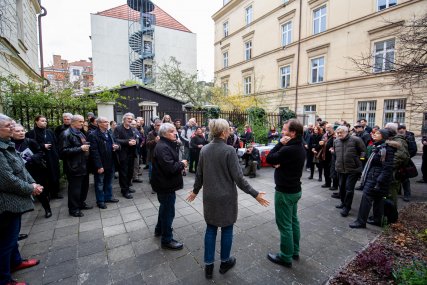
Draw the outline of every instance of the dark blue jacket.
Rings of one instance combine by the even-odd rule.
[[[90,170],[95,173],[96,173],[99,168],[104,168],[104,171],[111,171],[114,169],[114,165],[116,154],[117,153],[113,151],[112,146],[115,142],[111,134],[107,130],[106,134],[103,134],[100,129],[98,129],[92,132],[91,132],[88,138],[90,142],[90,157],[92,169]],[[106,135],[107,135],[110,141],[109,143]]]

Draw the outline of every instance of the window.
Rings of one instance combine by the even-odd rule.
[[[224,6],[230,2],[230,0],[223,0],[223,4]]]
[[[397,0],[377,0],[377,10],[380,11],[394,6],[397,5]]]
[[[223,55],[223,68],[227,68],[228,66],[228,52],[224,52]]]
[[[285,46],[291,43],[292,41],[292,23],[291,21],[282,25],[282,46]]]
[[[73,72],[73,76],[80,76],[80,70],[78,69],[73,69],[72,72]]]
[[[393,69],[394,62],[395,44],[395,39],[391,39],[384,41],[378,42],[374,44],[374,72],[379,72],[388,71],[392,69]]]
[[[324,80],[324,57],[318,57],[320,58],[315,58],[311,60],[311,83],[316,83],[323,82]]]
[[[245,17],[246,25],[252,24],[251,23],[253,19],[253,10],[252,5],[248,7],[245,10]]]
[[[325,31],[326,29],[326,6],[323,6],[319,8],[313,11],[313,34],[317,34]]]
[[[247,95],[252,93],[252,80],[251,76],[249,76],[244,78],[244,94]]]
[[[359,103],[358,101],[358,106],[357,119],[360,120],[364,119],[366,120],[368,125],[372,127],[375,126],[376,122],[376,101],[360,101]]]
[[[252,57],[252,41],[249,41],[245,43],[245,60],[250,60]]]
[[[227,21],[223,23],[223,31],[224,37],[227,37],[229,34],[229,25],[228,21]]]
[[[280,68],[280,76],[281,88],[288,88],[290,85],[290,67],[289,65]]]
[[[285,4],[289,2],[289,0],[284,0],[284,2]]]
[[[304,112],[316,112],[316,105],[304,105]]]
[[[55,78],[53,74],[48,74],[47,77],[48,80],[53,81]]]
[[[391,122],[398,122],[402,124],[405,122],[406,99],[394,99],[390,100],[384,100],[384,124]]]
[[[222,83],[222,87],[224,95],[228,95],[229,91],[228,86],[228,81],[226,81]]]

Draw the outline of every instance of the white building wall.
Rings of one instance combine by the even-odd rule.
[[[92,58],[93,62],[94,82],[95,86],[99,86],[110,87],[118,85],[124,81],[132,79],[129,69],[128,23],[126,20],[119,19],[92,14],[91,17]],[[154,60],[157,65],[167,62],[171,56],[175,57],[180,62],[184,71],[193,74],[197,73],[197,51],[196,34],[160,27],[155,27],[155,56]]]
[[[0,41],[0,74],[5,75],[13,74],[18,76],[18,79],[23,82],[31,80],[39,80],[38,73],[39,75],[38,48],[37,21],[37,13],[39,13],[39,7],[36,0],[0,0],[0,9],[2,12],[0,19],[0,36],[7,40]],[[17,5],[22,2],[23,12],[22,17],[23,21],[19,24],[17,13]],[[18,25],[22,25],[22,33],[19,33]]]

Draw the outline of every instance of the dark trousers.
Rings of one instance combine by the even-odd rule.
[[[38,200],[41,204],[44,210],[48,210],[49,211],[51,210],[50,205],[49,193],[46,191],[42,191],[42,193],[41,194],[36,196]]]
[[[120,161],[119,172],[119,182],[122,194],[128,194],[131,183],[131,181],[133,177],[134,164],[135,160],[134,157],[128,156],[127,159],[123,160]]]
[[[319,173],[319,179],[321,180],[322,178],[323,168],[321,163],[315,163],[313,162],[310,169],[311,173],[311,175],[309,176],[313,177],[315,168],[315,165],[318,169]]]
[[[4,285],[8,283],[12,280],[11,275],[11,268],[15,267],[20,264],[22,260],[18,247],[18,238],[21,226],[21,214],[17,214],[8,212],[3,212],[5,213],[0,214],[0,285]]]
[[[198,162],[199,160],[200,149],[190,149],[190,163],[189,170],[192,171],[192,170],[197,171]],[[193,163],[194,165],[194,170],[193,167]]]
[[[381,224],[384,213],[384,198],[380,196],[370,196],[364,193],[363,194],[359,209],[357,220],[359,223],[365,225],[367,221],[372,204],[373,204],[373,213],[374,221],[377,223]]]
[[[161,233],[161,243],[170,243],[173,238],[172,230],[172,226],[173,220],[175,216],[175,206],[176,196],[175,191],[171,193],[157,193],[157,197],[160,204],[158,216],[158,220],[157,224],[155,228],[156,233]]]
[[[57,196],[60,190],[60,186],[59,173],[57,177],[56,177],[52,175],[48,175],[47,178],[47,189],[50,197],[51,196]]]
[[[427,152],[425,151],[424,150],[422,157],[422,166],[421,164],[422,179],[425,181],[423,182],[427,182]]]
[[[360,175],[360,173],[339,173],[339,192],[342,204],[349,210],[351,209],[352,201],[353,201],[354,191],[355,185]]]
[[[330,188],[331,184],[331,171],[330,173],[331,161],[329,160],[323,160],[325,161],[321,161],[322,167],[324,170],[325,185],[329,186]]]
[[[335,162],[336,160],[334,155],[333,155],[331,160],[330,167],[330,175],[332,182],[332,186],[338,188],[339,183],[338,174],[336,171],[335,166]]]
[[[141,154],[142,162],[143,164],[147,164],[147,149],[145,143],[141,148]]]
[[[309,149],[305,151],[307,152],[306,157],[307,158],[306,165],[306,169],[311,169],[313,162],[313,154],[311,150]]]
[[[78,211],[85,205],[85,201],[87,197],[89,185],[89,174],[80,176],[67,175],[68,185],[68,207],[70,213],[74,213]]]

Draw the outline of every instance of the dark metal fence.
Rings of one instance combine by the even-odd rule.
[[[96,114],[96,108],[94,109],[78,106],[68,106],[64,105],[50,106],[41,106],[35,107],[22,104],[17,104],[12,106],[5,107],[6,114],[22,125],[29,130],[33,128],[34,124],[34,118],[38,115],[44,115],[47,119],[49,128],[54,128],[57,126],[62,124],[62,114],[65,113],[79,114],[86,118],[87,112],[92,112]]]

